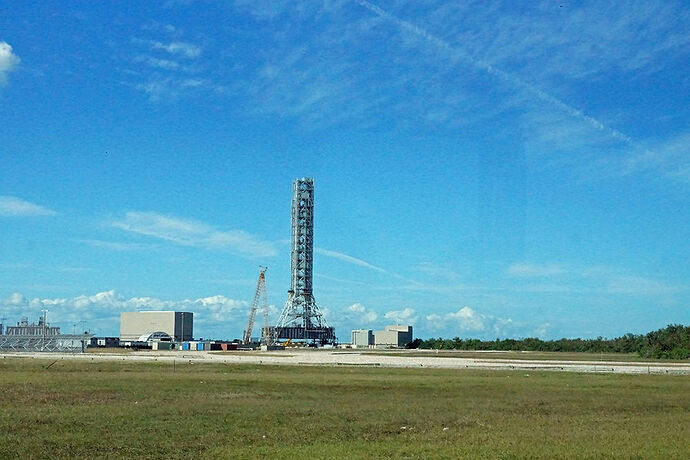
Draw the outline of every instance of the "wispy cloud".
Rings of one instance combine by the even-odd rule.
[[[460,276],[453,268],[446,264],[444,265],[439,265],[428,261],[424,261],[419,263],[417,270],[432,276],[435,278],[439,278],[449,280],[458,280]]]
[[[407,282],[414,286],[422,286],[422,283],[405,277],[401,275],[389,271],[358,258],[340,252],[319,248],[315,248],[314,251],[318,254],[337,259],[350,264],[372,270]]]
[[[325,249],[321,248],[315,248],[314,251],[318,254],[337,259],[345,262],[350,264],[366,268],[382,273],[387,274],[392,274],[385,269],[378,267],[363,260],[340,252]]]
[[[272,257],[278,254],[272,243],[261,240],[242,230],[219,230],[210,225],[195,221],[160,214],[153,212],[127,212],[123,219],[111,223],[112,226],[124,230],[161,239],[185,246],[194,246],[209,249],[229,249],[250,257]]]
[[[628,275],[617,274],[608,279],[604,288],[607,293],[620,294],[638,296],[654,296],[667,295],[687,290],[687,286],[672,286],[662,281],[645,277]]]
[[[601,80],[611,73],[622,74],[631,82],[656,75],[669,67],[682,65],[690,56],[690,38],[683,27],[690,19],[690,11],[672,3],[650,2],[639,8],[630,8],[626,1],[606,4],[570,5],[566,8],[555,9],[536,3],[517,12],[501,3],[449,3],[431,8],[401,3],[383,8],[368,0],[355,0],[356,4],[398,28],[408,49],[416,43],[425,43],[427,55],[445,64],[445,71],[459,72],[458,64],[496,78],[491,93],[501,95],[501,87],[509,88],[508,93],[494,104],[500,111],[516,111],[528,153],[539,152],[539,160],[554,164],[565,163],[562,169],[572,170],[587,178],[605,175],[649,171],[686,182],[690,182],[690,162],[685,141],[680,155],[674,147],[631,136],[637,129],[634,123],[649,125],[649,119],[640,120],[639,111],[628,111],[622,106],[596,104],[582,95],[585,87],[601,92]],[[445,114],[439,122],[458,118],[462,113],[457,102],[434,113]],[[487,106],[479,106],[471,118],[490,115]],[[414,11],[415,22],[403,18],[411,15],[410,10]],[[461,84],[465,79],[459,76],[456,83]]]
[[[139,56],[134,58],[134,62],[141,62],[145,63],[151,67],[159,68],[169,70],[175,70],[180,68],[180,64],[176,61],[168,59],[155,58],[150,56]]]
[[[613,137],[629,144],[633,144],[632,139],[627,135],[605,124],[601,121],[589,115],[517,76],[501,69],[484,60],[475,57],[467,51],[440,38],[419,26],[398,17],[378,6],[365,0],[356,0],[357,3],[383,18],[392,22],[405,31],[427,41],[446,53],[448,57],[464,61],[475,67],[504,80],[518,89],[526,91],[541,100],[567,113],[571,116],[587,123],[590,127],[606,132]]]
[[[164,43],[157,41],[148,41],[148,43],[152,49],[163,50],[173,55],[179,55],[188,58],[195,58],[201,55],[202,49],[201,47],[187,42],[176,41],[168,43]]]
[[[652,150],[645,150],[626,158],[621,165],[620,169],[622,174],[629,174],[642,171],[659,170],[669,177],[684,182],[690,182],[690,131],[687,131],[655,144]]]
[[[508,275],[521,283],[516,285],[500,288],[511,291],[543,293],[575,293],[587,295],[598,294],[616,294],[640,297],[655,296],[669,296],[689,290],[688,285],[673,284],[656,277],[642,275],[631,270],[619,267],[605,266],[578,267],[573,265],[559,264],[544,264],[514,263],[507,268]]]
[[[224,86],[213,82],[210,76],[205,73],[205,66],[201,61],[203,49],[200,45],[178,40],[169,41],[134,38],[130,40],[136,49],[136,56],[129,59],[130,68],[122,71],[129,77],[137,80],[126,84],[147,94],[151,101],[169,101],[199,91],[206,91],[223,94],[226,90]],[[167,24],[166,26],[145,29],[156,33],[180,35],[181,31]]]
[[[74,241],[86,244],[92,247],[116,251],[131,251],[151,249],[155,248],[156,246],[151,244],[128,242],[117,242],[92,239],[75,239]]]
[[[556,265],[548,264],[544,265],[524,263],[515,263],[508,267],[508,274],[515,277],[548,277],[556,275],[560,275],[566,273],[566,268],[561,265]]]
[[[49,216],[53,216],[58,213],[46,207],[11,196],[0,196],[0,216],[11,217]]]
[[[8,43],[4,41],[0,41],[0,86],[6,85],[9,73],[15,69],[20,63],[20,58],[13,52],[13,48]]]

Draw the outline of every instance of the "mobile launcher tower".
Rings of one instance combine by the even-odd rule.
[[[293,181],[292,210],[291,271],[291,285],[288,294],[288,299],[278,321],[274,332],[276,339],[288,339],[292,341],[300,341],[324,344],[335,342],[334,328],[328,326],[314,299],[312,291],[313,266],[314,183],[313,178],[303,178]]]

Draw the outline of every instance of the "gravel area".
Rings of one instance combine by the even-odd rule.
[[[526,360],[492,359],[489,354],[474,358],[459,357],[407,356],[401,353],[379,354],[352,351],[318,350],[305,350],[291,349],[283,351],[257,351],[226,353],[195,351],[143,351],[119,354],[115,353],[82,353],[18,352],[0,353],[1,359],[18,358],[67,359],[101,361],[153,361],[202,362],[290,365],[363,366],[409,368],[481,369],[490,370],[512,370],[525,371],[529,370],[564,371],[587,373],[665,374],[675,374],[690,375],[690,362],[673,363],[596,361]]]

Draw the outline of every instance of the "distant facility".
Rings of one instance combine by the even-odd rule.
[[[360,330],[352,330],[351,337],[351,343],[352,347],[359,348],[367,348],[375,344],[374,340],[374,336],[372,330],[358,329]]]
[[[51,327],[45,320],[45,316],[40,316],[37,324],[35,323],[29,323],[27,317],[23,317],[20,322],[18,322],[16,326],[6,326],[5,335],[12,336],[53,336],[60,335],[60,327]],[[0,325],[0,334],[2,334],[2,325]]]
[[[286,304],[276,325],[274,333],[277,339],[285,339],[324,344],[335,342],[334,328],[328,326],[313,296],[312,289],[313,271],[314,217],[314,183],[313,178],[303,178],[293,181],[292,212],[291,273],[291,284]]]
[[[14,326],[6,326],[0,325],[0,350],[25,351],[47,351],[76,352],[83,351],[88,344],[92,335],[87,332],[80,334],[61,334],[60,327],[52,326],[47,322],[47,310],[43,310],[43,315],[39,317],[38,323],[29,323],[28,318],[24,317]]]
[[[134,342],[139,341],[143,336],[150,337],[153,335],[162,336],[165,334],[171,337],[173,341],[177,342],[193,340],[193,313],[189,312],[163,311],[142,311],[140,312],[125,312],[121,313],[120,331],[120,341],[130,341]]]
[[[376,348],[400,348],[404,347],[413,340],[413,330],[412,326],[394,325],[396,326],[388,326],[382,331],[376,331],[374,334],[374,344]]]

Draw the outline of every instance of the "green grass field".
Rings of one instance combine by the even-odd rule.
[[[655,375],[606,375],[548,372],[489,371],[329,367],[247,366],[216,364],[178,364],[156,363],[58,361],[48,368],[50,360],[0,358],[0,458],[334,458],[688,458],[690,454],[690,379],[685,376]]]

